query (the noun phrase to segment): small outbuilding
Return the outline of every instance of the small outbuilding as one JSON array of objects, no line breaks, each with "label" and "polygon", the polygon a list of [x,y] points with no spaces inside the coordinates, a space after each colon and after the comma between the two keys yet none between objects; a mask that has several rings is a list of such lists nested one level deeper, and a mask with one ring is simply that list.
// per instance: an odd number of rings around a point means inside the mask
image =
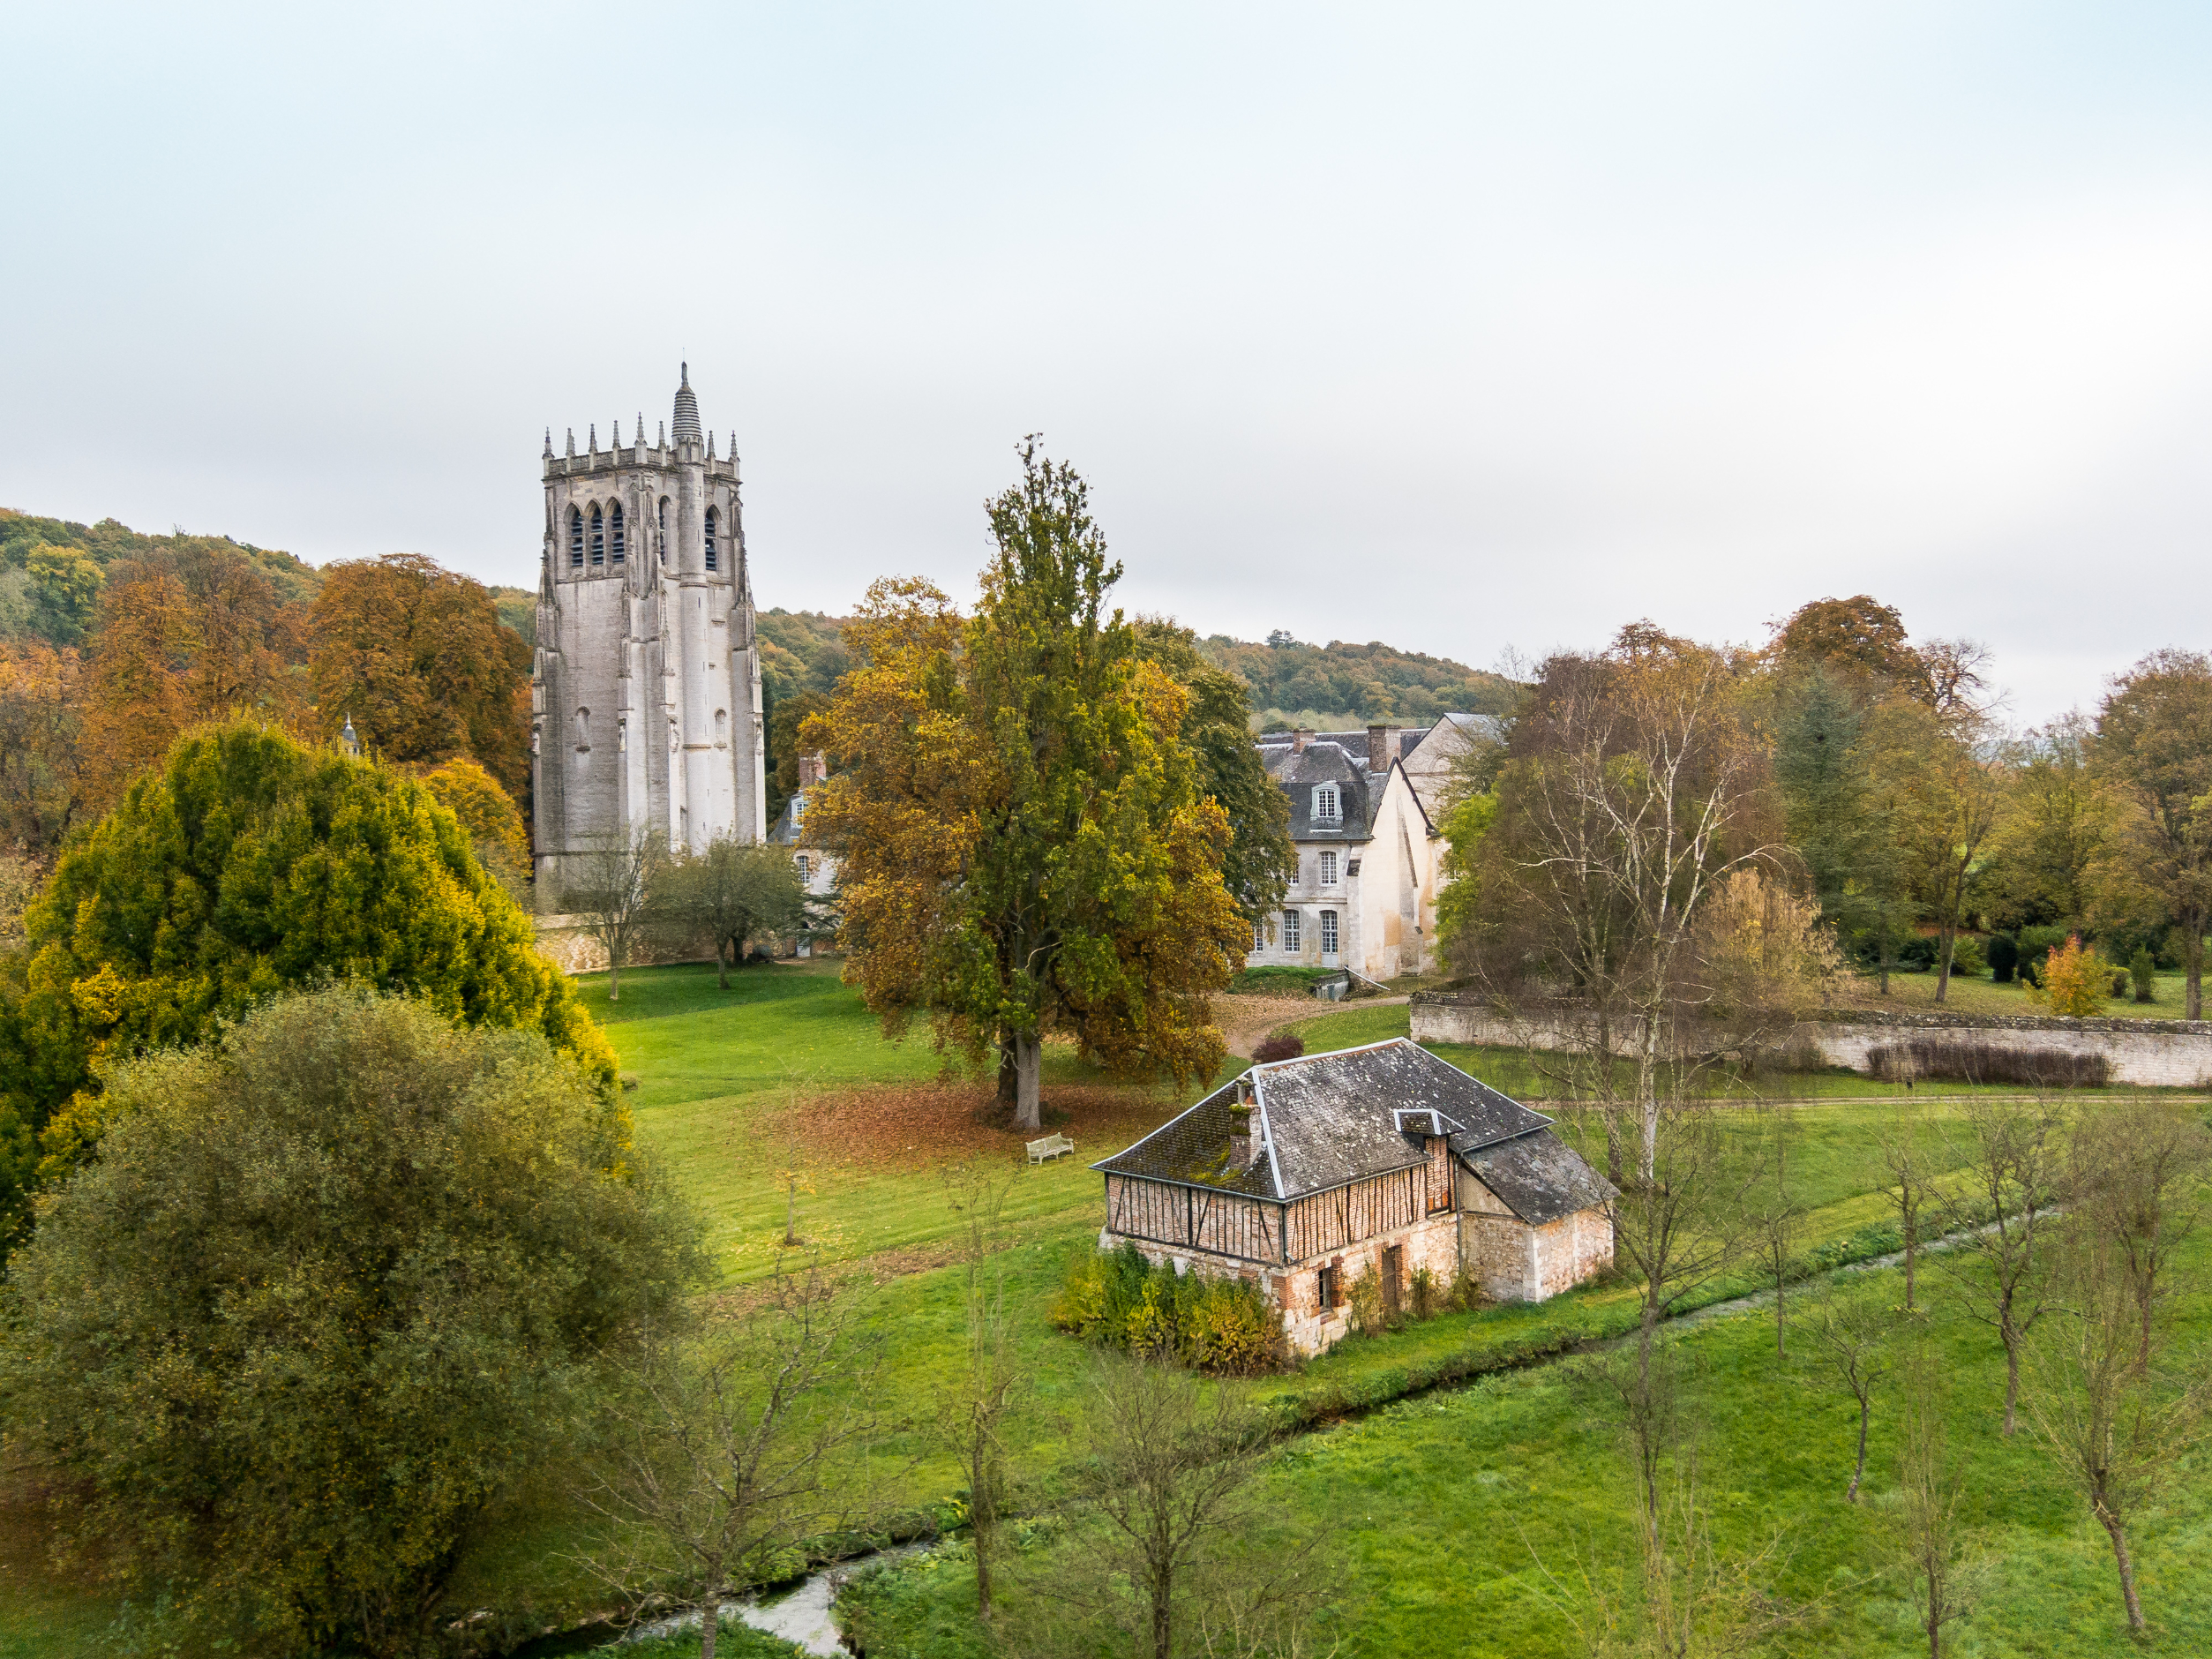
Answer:
[{"label": "small outbuilding", "polygon": [[1611,1185],[1552,1131],[1552,1122],[1404,1038],[1254,1067],[1122,1152],[1092,1166],[1104,1175],[1106,1216],[1101,1247],[1133,1242],[1148,1259],[1187,1271],[1253,1280],[1283,1315],[1289,1342],[1299,1354],[1321,1353],[1346,1332],[1349,1286],[1360,1276],[1376,1274],[1384,1309],[1400,1306],[1412,1274],[1424,1267],[1444,1282],[1464,1270],[1497,1300],[1541,1300],[1604,1272],[1612,1261]]}]

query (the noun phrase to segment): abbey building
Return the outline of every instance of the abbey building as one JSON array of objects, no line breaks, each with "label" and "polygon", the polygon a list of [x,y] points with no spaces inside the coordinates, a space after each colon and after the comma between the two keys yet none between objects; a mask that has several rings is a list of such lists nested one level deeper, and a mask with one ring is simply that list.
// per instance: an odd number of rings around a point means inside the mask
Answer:
[{"label": "abbey building", "polygon": [[700,851],[718,836],[759,842],[766,831],[761,680],[742,522],[735,439],[717,460],[712,434],[704,434],[685,366],[671,424],[648,446],[641,417],[627,447],[616,424],[611,448],[600,450],[594,427],[581,455],[570,432],[565,454],[555,455],[548,431],[543,461],[545,514],[533,686],[533,779],[538,908],[562,911],[581,854],[609,844],[656,834],[673,848]]}]

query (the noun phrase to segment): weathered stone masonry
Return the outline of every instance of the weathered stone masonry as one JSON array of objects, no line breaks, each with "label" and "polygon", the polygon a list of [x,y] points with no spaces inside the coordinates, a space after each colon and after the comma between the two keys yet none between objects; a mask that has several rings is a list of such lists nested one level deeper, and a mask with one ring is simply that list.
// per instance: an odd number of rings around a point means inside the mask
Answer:
[{"label": "weathered stone masonry", "polygon": [[545,510],[532,700],[536,893],[541,912],[560,912],[575,856],[607,838],[659,834],[673,847],[699,851],[718,836],[758,842],[764,835],[765,777],[760,674],[734,440],[718,460],[711,434],[702,432],[686,367],[676,395],[671,431],[648,446],[641,417],[631,444],[599,449],[594,427],[585,453],[554,454],[548,432],[543,460]]},{"label": "weathered stone masonry", "polygon": [[[1916,1037],[1976,1041],[2024,1054],[2101,1055],[2112,1082],[2146,1086],[2199,1087],[2212,1085],[2212,1022],[2011,1016],[1980,1017],[1841,1011],[1799,1023],[1775,1047],[1803,1051],[1819,1063],[1870,1071],[1874,1050],[1897,1051]],[[1514,1014],[1478,997],[1451,994],[1420,994],[1412,998],[1411,1032],[1416,1041],[1553,1049],[1570,1046],[1563,1028],[1542,1014]]]}]

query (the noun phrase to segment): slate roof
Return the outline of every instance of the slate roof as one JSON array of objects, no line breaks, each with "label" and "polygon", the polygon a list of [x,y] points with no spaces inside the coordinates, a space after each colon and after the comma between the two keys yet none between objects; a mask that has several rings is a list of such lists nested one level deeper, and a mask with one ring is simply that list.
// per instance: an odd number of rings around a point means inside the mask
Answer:
[{"label": "slate roof", "polygon": [[1239,1080],[1226,1085],[1123,1152],[1091,1167],[1104,1172],[1208,1186],[1269,1199],[1292,1199],[1426,1161],[1420,1135],[1433,1119],[1401,1128],[1401,1114],[1440,1115],[1449,1148],[1518,1215],[1534,1225],[1608,1200],[1613,1190],[1549,1130],[1551,1120],[1518,1103],[1405,1038],[1257,1066],[1250,1070],[1252,1162],[1238,1170],[1227,1164]]},{"label": "slate roof", "polygon": [[[1301,752],[1293,752],[1287,742],[1261,745],[1262,760],[1271,776],[1285,792],[1290,812],[1288,833],[1293,840],[1365,841],[1370,836],[1369,775],[1365,769],[1366,738],[1361,732],[1356,752],[1341,746],[1349,739],[1315,739]],[[1313,784],[1335,782],[1339,791],[1340,819],[1318,822],[1311,817]]]}]

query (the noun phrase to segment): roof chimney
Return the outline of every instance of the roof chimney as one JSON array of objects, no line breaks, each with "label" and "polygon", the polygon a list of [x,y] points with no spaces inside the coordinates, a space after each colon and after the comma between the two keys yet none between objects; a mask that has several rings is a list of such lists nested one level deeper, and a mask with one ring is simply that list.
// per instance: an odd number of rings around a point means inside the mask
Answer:
[{"label": "roof chimney", "polygon": [[1293,736],[1293,754],[1302,754],[1316,734],[1313,729],[1301,727],[1295,730]]},{"label": "roof chimney", "polygon": [[1397,727],[1371,723],[1367,728],[1368,743],[1368,770],[1372,773],[1384,773],[1398,757],[1401,732]]},{"label": "roof chimney", "polygon": [[826,776],[826,756],[824,752],[820,750],[802,754],[799,760],[798,786],[803,791],[821,783]]}]

